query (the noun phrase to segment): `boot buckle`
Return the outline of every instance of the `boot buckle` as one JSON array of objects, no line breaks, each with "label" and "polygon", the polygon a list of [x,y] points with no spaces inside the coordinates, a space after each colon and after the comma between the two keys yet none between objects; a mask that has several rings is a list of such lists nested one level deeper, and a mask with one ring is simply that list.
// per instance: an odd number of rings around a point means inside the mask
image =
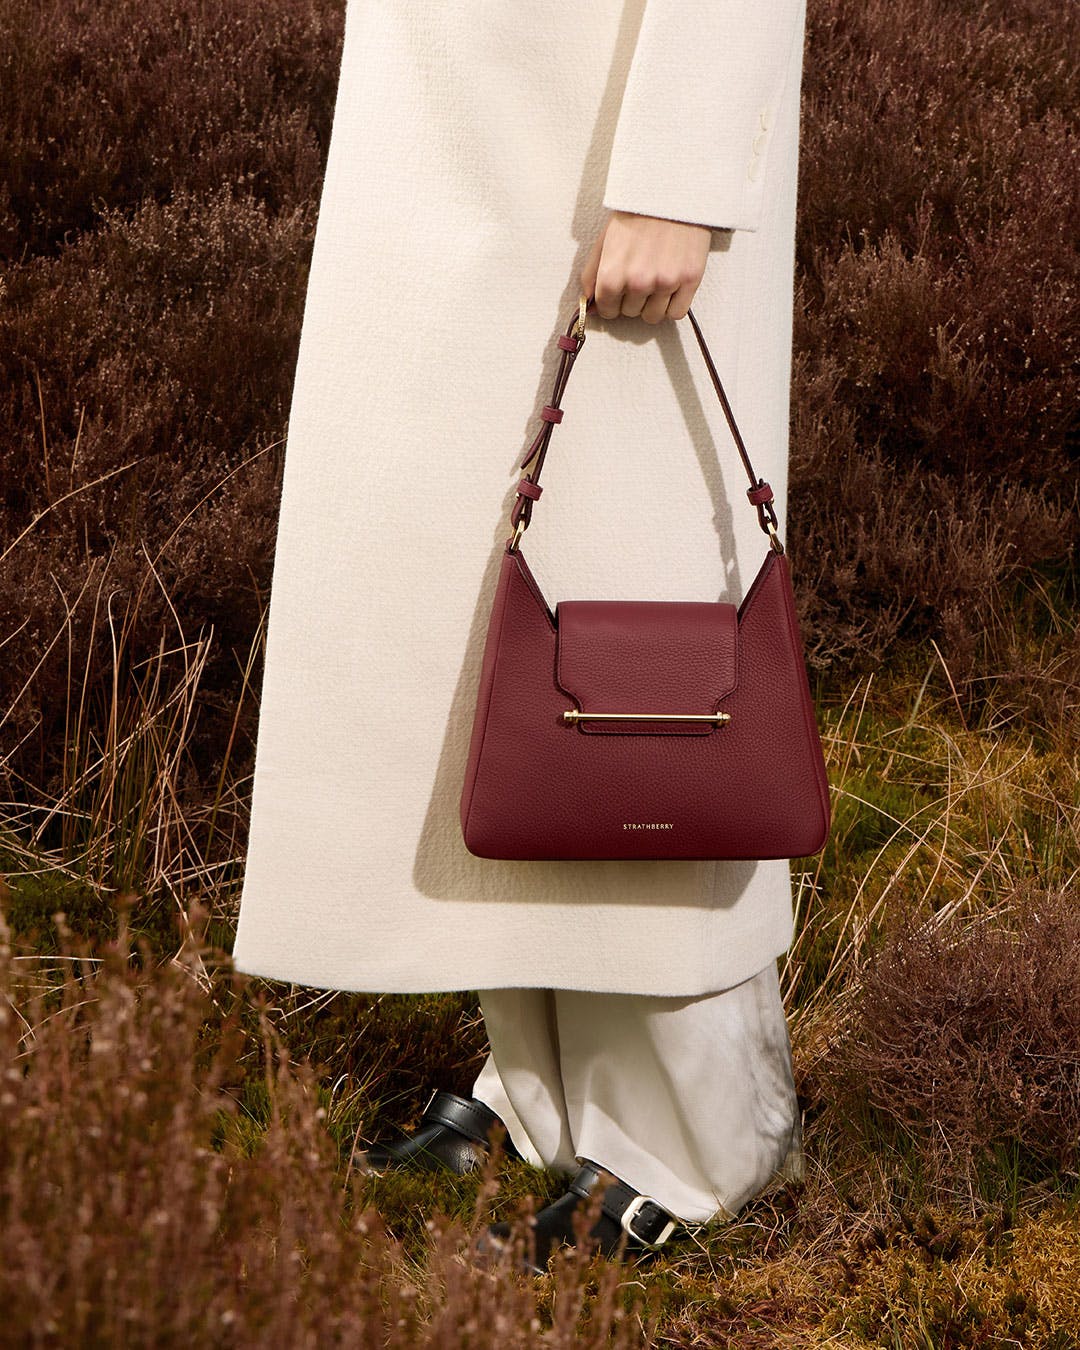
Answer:
[{"label": "boot buckle", "polygon": [[632,1225],[634,1220],[645,1204],[652,1204],[662,1209],[658,1202],[651,1196],[639,1194],[633,1197],[622,1213],[619,1220],[622,1228],[636,1240],[650,1247],[658,1247],[667,1241],[677,1226],[677,1223],[669,1218],[659,1236],[651,1241],[635,1231]]}]

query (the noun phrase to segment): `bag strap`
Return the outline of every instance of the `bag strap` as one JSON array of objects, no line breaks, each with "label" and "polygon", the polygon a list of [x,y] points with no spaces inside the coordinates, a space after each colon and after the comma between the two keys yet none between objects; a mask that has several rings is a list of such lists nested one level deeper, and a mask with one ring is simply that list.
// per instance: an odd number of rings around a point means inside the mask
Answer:
[{"label": "bag strap", "polygon": [[[595,299],[582,296],[578,312],[556,342],[562,353],[554,384],[551,401],[542,408],[541,417],[543,425],[519,465],[522,469],[536,456],[535,468],[520,479],[511,517],[514,534],[506,546],[512,552],[530,522],[533,504],[542,494],[539,479],[554,425],[562,421],[564,411],[560,405],[573,364],[586,339],[584,319],[587,311],[595,306]],[[770,537],[772,547],[780,554],[784,550],[776,532],[777,518],[772,504],[774,495],[770,485],[756,475],[710,352],[692,309],[687,312],[750,483],[746,495],[757,511],[760,526]]]}]

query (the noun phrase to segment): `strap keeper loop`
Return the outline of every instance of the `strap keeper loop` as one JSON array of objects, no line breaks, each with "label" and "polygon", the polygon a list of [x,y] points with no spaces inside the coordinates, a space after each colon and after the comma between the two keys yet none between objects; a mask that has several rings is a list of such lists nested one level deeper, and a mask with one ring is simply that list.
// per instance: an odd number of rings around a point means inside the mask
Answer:
[{"label": "strap keeper loop", "polygon": [[544,420],[553,423],[559,423],[563,420],[564,410],[550,405],[544,405],[541,415]]},{"label": "strap keeper loop", "polygon": [[526,476],[520,479],[516,490],[518,494],[535,500],[539,498],[543,490],[543,487]]}]

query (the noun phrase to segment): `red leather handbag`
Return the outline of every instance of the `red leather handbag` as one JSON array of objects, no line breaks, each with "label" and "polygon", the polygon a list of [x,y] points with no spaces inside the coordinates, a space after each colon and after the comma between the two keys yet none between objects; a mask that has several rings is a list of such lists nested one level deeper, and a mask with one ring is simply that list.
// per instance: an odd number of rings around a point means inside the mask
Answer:
[{"label": "red leather handbag", "polygon": [[464,844],[475,856],[504,859],[754,859],[806,857],[823,847],[831,823],[828,784],[794,606],[788,561],[776,530],[772,488],[756,477],[696,317],[688,314],[750,481],[748,496],[770,541],[763,562],[742,602],[577,599],[560,601],[551,611],[520,549],[520,539],[542,490],[538,481],[568,375],[585,341],[585,314],[595,301],[581,298],[579,312],[557,343],[562,353],[551,403],[542,410],[543,426],[519,467],[537,461],[519,482],[486,638],[460,811]]}]

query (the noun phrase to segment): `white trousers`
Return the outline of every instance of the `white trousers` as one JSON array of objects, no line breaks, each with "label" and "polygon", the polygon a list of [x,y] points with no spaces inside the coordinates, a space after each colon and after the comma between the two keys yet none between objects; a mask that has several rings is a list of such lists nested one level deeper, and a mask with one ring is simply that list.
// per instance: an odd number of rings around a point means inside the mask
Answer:
[{"label": "white trousers", "polygon": [[572,1174],[586,1157],[641,1192],[650,1195],[685,1224],[728,1218],[775,1180],[800,1180],[803,1174],[801,1119],[794,1085],[789,1034],[774,960],[756,975],[724,991],[700,996],[661,996],[540,988],[478,990],[491,1050],[474,1084],[472,1093],[500,1116],[514,1145],[531,1164]]}]

